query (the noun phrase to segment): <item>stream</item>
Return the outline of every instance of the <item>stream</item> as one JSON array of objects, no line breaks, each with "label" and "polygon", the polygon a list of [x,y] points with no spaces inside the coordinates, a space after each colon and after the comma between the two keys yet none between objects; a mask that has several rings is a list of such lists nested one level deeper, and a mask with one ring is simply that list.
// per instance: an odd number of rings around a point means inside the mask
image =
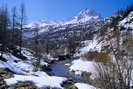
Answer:
[{"label": "stream", "polygon": [[77,59],[79,58],[77,57],[78,58],[73,58],[73,60],[72,59],[68,59],[54,62],[55,63],[51,64],[50,69],[51,67],[51,71],[48,72],[49,75],[55,76],[59,76],[64,77],[75,80],[76,81],[81,81],[82,80],[81,76],[76,75],[72,72],[68,71],[71,70],[69,68],[71,65],[72,61]]},{"label": "stream", "polygon": [[69,59],[65,59],[67,60],[57,61],[52,64],[51,64],[50,68],[53,69],[48,73],[51,75],[59,76],[66,77],[70,77],[71,75],[69,69],[70,63],[73,61]]}]

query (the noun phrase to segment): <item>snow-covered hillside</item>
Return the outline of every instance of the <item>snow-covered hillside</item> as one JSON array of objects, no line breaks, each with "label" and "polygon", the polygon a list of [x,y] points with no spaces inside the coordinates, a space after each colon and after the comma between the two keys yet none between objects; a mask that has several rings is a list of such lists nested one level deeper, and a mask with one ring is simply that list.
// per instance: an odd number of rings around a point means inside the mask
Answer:
[{"label": "snow-covered hillside", "polygon": [[133,29],[133,11],[131,12],[130,13],[126,18],[125,18],[121,21],[120,21],[119,25],[124,27],[128,29]]}]

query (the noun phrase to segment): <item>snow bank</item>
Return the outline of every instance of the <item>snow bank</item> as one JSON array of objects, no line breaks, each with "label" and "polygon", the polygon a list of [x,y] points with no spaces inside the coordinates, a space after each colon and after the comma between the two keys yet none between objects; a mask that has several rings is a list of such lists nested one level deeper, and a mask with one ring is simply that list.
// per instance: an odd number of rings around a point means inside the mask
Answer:
[{"label": "snow bank", "polygon": [[70,67],[70,71],[74,71],[76,75],[81,75],[83,71],[84,72],[89,72],[93,74],[90,76],[93,80],[95,78],[97,73],[96,70],[96,63],[92,61],[88,61],[80,59],[76,60],[73,61],[71,66]]},{"label": "snow bank", "polygon": [[29,61],[24,61],[16,57],[9,53],[5,53],[4,55],[3,53],[3,58],[5,58],[7,62],[0,61],[0,68],[7,68],[13,72],[17,74],[27,74],[33,71],[33,66],[31,62]]},{"label": "snow bank", "polygon": [[9,62],[4,62],[0,61],[0,68],[7,68],[13,72],[17,74],[27,74],[32,72],[33,71],[33,67],[32,64],[31,64],[28,62],[21,61],[17,63],[15,62],[7,61]]},{"label": "snow bank", "polygon": [[58,88],[63,89],[61,86],[62,83],[67,80],[67,79],[63,77],[51,76],[48,75],[44,72],[40,72],[42,71],[38,72],[37,72],[32,75],[14,75],[14,77],[9,79],[5,79],[6,83],[9,85],[13,85],[19,82],[27,82],[28,81],[33,83],[39,88]]},{"label": "snow bank", "polygon": [[[19,61],[22,60],[14,56],[10,53],[4,53],[2,57],[8,61]],[[1,56],[1,52],[0,54]]]},{"label": "snow bank", "polygon": [[75,83],[74,85],[79,89],[97,89],[97,88],[88,84],[82,83]]}]

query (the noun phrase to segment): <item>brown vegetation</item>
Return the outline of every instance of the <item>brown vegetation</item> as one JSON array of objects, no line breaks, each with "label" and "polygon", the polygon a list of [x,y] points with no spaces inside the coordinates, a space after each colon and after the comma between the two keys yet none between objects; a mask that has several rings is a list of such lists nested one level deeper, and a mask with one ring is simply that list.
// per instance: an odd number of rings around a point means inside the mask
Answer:
[{"label": "brown vegetation", "polygon": [[94,51],[90,52],[89,52],[83,55],[83,57],[87,59],[88,60],[94,60],[98,62],[106,62],[112,59],[111,58],[107,53],[106,53]]}]

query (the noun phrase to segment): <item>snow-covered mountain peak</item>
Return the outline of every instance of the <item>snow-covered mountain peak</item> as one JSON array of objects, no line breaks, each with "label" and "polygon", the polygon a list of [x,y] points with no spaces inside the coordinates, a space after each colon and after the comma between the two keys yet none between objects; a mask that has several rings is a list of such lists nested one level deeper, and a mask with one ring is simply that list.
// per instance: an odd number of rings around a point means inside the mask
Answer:
[{"label": "snow-covered mountain peak", "polygon": [[53,27],[63,25],[72,24],[83,23],[87,22],[91,22],[95,21],[99,19],[101,19],[101,18],[100,14],[99,14],[93,10],[88,9],[84,9],[82,10],[77,14],[70,19],[68,20],[63,21],[61,20],[56,21],[54,20],[50,20],[42,19],[44,20],[39,20],[35,22],[29,23],[31,24],[26,25],[26,27],[30,28],[34,28],[37,24],[38,26],[38,27],[53,26],[55,26]]},{"label": "snow-covered mountain peak", "polygon": [[70,24],[81,23],[86,23],[87,22],[88,23],[101,19],[101,18],[100,14],[96,12],[93,10],[87,9],[83,9],[85,10],[82,10],[70,20],[66,22],[66,24]]},{"label": "snow-covered mountain peak", "polygon": [[100,14],[99,14],[93,10],[91,10],[87,8],[85,9],[80,11],[78,14],[78,15],[82,16],[80,15],[85,16],[100,16]]}]

